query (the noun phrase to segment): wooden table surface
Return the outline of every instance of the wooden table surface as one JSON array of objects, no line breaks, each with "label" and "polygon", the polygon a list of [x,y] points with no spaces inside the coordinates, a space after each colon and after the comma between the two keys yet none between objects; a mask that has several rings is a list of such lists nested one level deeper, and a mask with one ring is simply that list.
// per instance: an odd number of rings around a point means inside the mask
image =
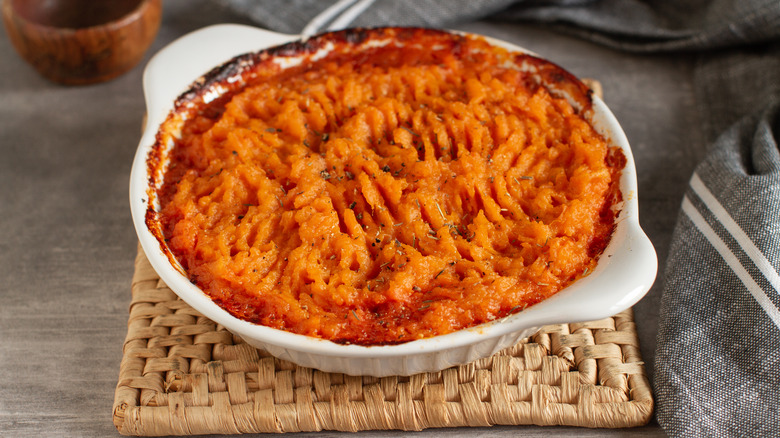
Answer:
[{"label": "wooden table surface", "polygon": [[[118,436],[110,419],[126,325],[136,240],[128,205],[128,181],[131,162],[137,146],[144,109],[141,79],[144,64],[151,54],[179,36],[206,25],[229,22],[249,23],[209,1],[166,0],[161,31],[142,64],[114,81],[93,86],[63,87],[45,81],[17,56],[3,31],[0,39],[0,225],[0,436]],[[692,58],[687,56],[627,54],[600,47],[534,25],[482,22],[459,25],[455,28],[501,38],[537,52],[579,76],[595,78],[603,83],[605,99],[621,123],[632,145],[638,170],[641,223],[656,246],[662,272],[682,195],[695,164],[703,157],[704,149],[692,92]],[[454,433],[467,436],[663,436],[661,428],[654,422],[645,427],[626,430],[595,430],[559,427],[507,427],[427,430],[416,436],[446,436]],[[661,280],[635,308],[643,356],[652,379]],[[404,432],[363,432],[359,437],[401,436]],[[305,436],[334,436],[342,434],[325,432]]]}]

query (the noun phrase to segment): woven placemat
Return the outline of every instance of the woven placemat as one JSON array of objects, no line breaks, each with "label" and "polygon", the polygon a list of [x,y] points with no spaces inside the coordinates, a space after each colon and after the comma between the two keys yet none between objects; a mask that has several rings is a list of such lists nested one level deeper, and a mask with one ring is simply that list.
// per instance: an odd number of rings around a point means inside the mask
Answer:
[{"label": "woven placemat", "polygon": [[129,319],[113,409],[113,421],[121,434],[150,436],[157,435],[222,434],[335,430],[344,431],[399,429],[406,430],[445,427],[536,424],[618,428],[645,425],[651,418],[654,403],[641,357],[631,309],[607,319],[582,323],[545,326],[535,335],[491,357],[440,372],[401,377],[357,377],[317,371],[280,360],[254,348],[185,304],[160,280],[140,248],[135,263]]}]

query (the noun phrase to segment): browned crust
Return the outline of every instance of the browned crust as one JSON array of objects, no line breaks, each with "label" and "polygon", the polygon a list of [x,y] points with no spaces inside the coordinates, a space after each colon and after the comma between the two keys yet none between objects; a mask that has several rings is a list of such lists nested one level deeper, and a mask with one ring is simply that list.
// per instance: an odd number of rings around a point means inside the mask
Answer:
[{"label": "browned crust", "polygon": [[[176,110],[188,103],[194,103],[215,86],[220,85],[231,91],[242,88],[252,79],[252,72],[264,67],[275,73],[279,69],[272,66],[273,58],[304,57],[304,63],[309,60],[310,56],[330,44],[334,45],[332,53],[346,53],[368,41],[377,41],[391,38],[398,42],[408,42],[424,36],[437,38],[443,43],[449,44],[457,52],[459,44],[468,37],[463,35],[432,29],[420,28],[387,27],[385,28],[355,28],[316,35],[305,41],[296,41],[258,51],[237,56],[209,71],[192,83],[189,88],[176,99],[174,106]],[[514,60],[518,65],[533,68],[539,75],[541,84],[555,85],[550,91],[560,90],[567,92],[584,109],[590,107],[592,91],[574,75],[552,62],[527,54],[517,54]],[[227,80],[241,75],[242,80],[228,85]]]},{"label": "browned crust", "polygon": [[[400,43],[413,42],[423,37],[434,38],[438,44],[442,44],[454,53],[458,53],[464,40],[476,37],[432,29],[408,27],[386,27],[382,28],[355,28],[316,35],[304,41],[299,40],[257,51],[240,55],[212,69],[196,80],[174,101],[174,108],[161,125],[147,159],[148,182],[145,220],[146,226],[159,243],[161,249],[173,266],[184,275],[177,260],[166,244],[155,206],[157,190],[162,184],[162,166],[165,161],[165,148],[163,130],[177,115],[187,116],[204,107],[204,96],[218,86],[224,90],[219,98],[228,98],[251,83],[280,72],[282,68],[273,61],[279,58],[302,58],[302,65],[309,63],[312,56],[321,49],[331,49],[328,56],[344,55],[358,51],[362,44],[372,41],[390,40]],[[551,94],[558,95],[565,94],[576,103],[580,113],[586,114],[592,110],[592,90],[575,76],[554,63],[529,54],[516,53],[510,61],[531,72],[538,83],[548,89]]]}]

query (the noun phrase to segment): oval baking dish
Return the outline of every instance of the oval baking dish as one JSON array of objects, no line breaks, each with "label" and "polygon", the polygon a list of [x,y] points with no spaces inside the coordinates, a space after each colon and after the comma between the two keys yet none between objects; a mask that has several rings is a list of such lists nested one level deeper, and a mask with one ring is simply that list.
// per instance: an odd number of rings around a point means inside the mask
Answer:
[{"label": "oval baking dish", "polygon": [[[473,327],[451,333],[394,345],[365,346],[341,344],[250,323],[232,316],[193,283],[166,244],[157,215],[160,207],[157,196],[168,162],[167,152],[177,136],[174,120],[186,120],[194,101],[206,104],[241,87],[252,78],[255,63],[272,61],[282,69],[299,64],[304,56],[322,57],[335,48],[333,41],[347,41],[348,50],[360,50],[361,44],[382,44],[381,37],[394,37],[401,30],[367,31],[372,36],[380,35],[379,40],[368,38],[365,30],[349,30],[336,34],[318,36],[304,43],[282,44],[296,40],[295,36],[277,34],[246,26],[222,25],[207,28],[181,38],[157,54],[147,67],[143,81],[149,117],[133,165],[130,188],[131,211],[140,242],[152,265],[168,286],[194,308],[252,344],[282,359],[324,371],[373,376],[404,375],[439,370],[485,357],[512,345],[542,325],[592,320],[610,316],[632,306],[648,291],[655,277],[657,265],[654,249],[639,226],[635,170],[629,145],[618,123],[603,103],[594,96],[590,108],[582,114],[600,134],[621,151],[626,161],[618,182],[622,197],[611,240],[592,271],[551,297],[520,312]],[[580,89],[581,83],[556,66],[551,73],[532,64],[527,67],[546,88],[565,97],[577,108],[584,106],[578,93],[566,88],[572,84]],[[489,43],[520,53],[530,53],[523,49],[488,38]]]}]

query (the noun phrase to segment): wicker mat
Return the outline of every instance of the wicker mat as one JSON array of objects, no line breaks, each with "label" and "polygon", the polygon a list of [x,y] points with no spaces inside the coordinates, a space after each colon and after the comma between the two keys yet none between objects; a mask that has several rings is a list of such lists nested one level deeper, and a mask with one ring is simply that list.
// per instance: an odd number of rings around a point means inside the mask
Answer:
[{"label": "wicker mat", "polygon": [[113,410],[113,421],[121,434],[134,435],[232,434],[262,432],[293,432],[331,430],[348,431],[395,429],[420,430],[424,428],[529,424],[616,428],[645,425],[652,416],[653,400],[641,358],[631,309],[606,319],[584,323],[544,326],[537,334],[489,358],[439,372],[403,377],[358,377],[320,372],[277,359],[252,347],[192,309],[163,284],[140,249],[135,264],[129,320]]}]

